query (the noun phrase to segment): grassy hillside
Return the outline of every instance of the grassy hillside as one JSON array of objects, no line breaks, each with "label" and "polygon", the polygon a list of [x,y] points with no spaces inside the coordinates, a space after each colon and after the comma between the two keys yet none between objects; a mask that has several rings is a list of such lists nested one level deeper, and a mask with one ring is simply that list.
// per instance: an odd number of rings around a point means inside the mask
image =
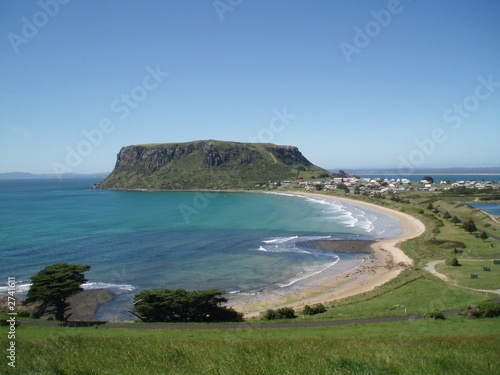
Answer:
[{"label": "grassy hillside", "polygon": [[118,159],[114,171],[100,184],[100,188],[155,189],[240,189],[256,188],[266,185],[269,181],[290,180],[316,177],[333,174],[310,163],[300,152],[296,147],[267,144],[227,142],[210,140],[184,143],[154,144],[123,147],[118,155]]},{"label": "grassy hillside", "polygon": [[[64,374],[68,375],[97,374],[225,374],[229,375],[246,374],[487,374],[499,373],[498,349],[500,342],[498,318],[472,320],[455,317],[443,321],[429,320],[332,327],[269,329],[189,330],[142,330],[42,327],[22,326],[18,328],[17,369],[10,369],[2,362],[2,374]],[[0,334],[6,334],[6,328],[2,327]]]}]

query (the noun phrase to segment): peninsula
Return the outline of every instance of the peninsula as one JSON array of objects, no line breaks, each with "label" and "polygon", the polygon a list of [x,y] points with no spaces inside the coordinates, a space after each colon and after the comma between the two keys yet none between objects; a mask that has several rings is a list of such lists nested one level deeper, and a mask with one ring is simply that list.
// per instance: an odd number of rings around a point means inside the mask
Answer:
[{"label": "peninsula", "polygon": [[313,164],[303,156],[297,147],[276,145],[267,143],[245,143],[210,140],[202,140],[185,143],[149,144],[123,147],[119,152],[114,170],[106,179],[94,187],[100,189],[137,189],[160,190],[232,189],[252,189],[265,186],[271,181],[280,181],[329,177],[334,177],[334,174]]}]

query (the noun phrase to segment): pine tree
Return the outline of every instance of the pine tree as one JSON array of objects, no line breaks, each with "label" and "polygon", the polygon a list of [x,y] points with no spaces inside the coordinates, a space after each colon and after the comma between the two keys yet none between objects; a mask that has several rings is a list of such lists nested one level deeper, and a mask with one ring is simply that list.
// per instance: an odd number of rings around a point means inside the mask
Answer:
[{"label": "pine tree", "polygon": [[83,272],[90,270],[90,265],[75,265],[64,263],[58,263],[44,268],[36,275],[31,278],[32,284],[27,294],[24,304],[28,304],[38,302],[42,302],[38,310],[38,314],[42,315],[48,306],[54,306],[56,310],[56,320],[62,321],[66,319],[65,312],[68,306],[67,298],[82,291],[81,285],[87,281],[84,276]]}]

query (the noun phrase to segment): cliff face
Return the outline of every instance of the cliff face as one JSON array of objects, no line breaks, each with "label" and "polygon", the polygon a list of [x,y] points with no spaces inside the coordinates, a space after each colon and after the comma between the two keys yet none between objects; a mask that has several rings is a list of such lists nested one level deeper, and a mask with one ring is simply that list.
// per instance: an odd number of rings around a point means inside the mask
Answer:
[{"label": "cliff face", "polygon": [[236,188],[252,188],[256,185],[278,180],[287,180],[304,177],[318,176],[328,172],[310,163],[301,153],[297,147],[268,144],[225,142],[209,140],[185,143],[140,145],[123,147],[119,152],[114,170],[98,187],[103,188],[146,189],[213,189]]}]

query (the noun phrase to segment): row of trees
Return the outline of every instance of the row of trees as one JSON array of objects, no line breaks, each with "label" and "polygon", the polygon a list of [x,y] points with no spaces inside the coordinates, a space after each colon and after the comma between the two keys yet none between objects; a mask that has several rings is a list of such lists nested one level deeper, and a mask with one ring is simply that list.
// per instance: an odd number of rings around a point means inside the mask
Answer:
[{"label": "row of trees", "polygon": [[[129,312],[144,322],[214,322],[243,321],[243,315],[233,309],[221,305],[228,301],[224,296],[224,292],[219,290],[189,291],[182,289],[175,290],[163,289],[145,290],[135,295],[134,309]],[[68,298],[83,291],[81,285],[88,281],[83,274],[92,268],[88,265],[76,265],[64,263],[59,263],[46,267],[37,274],[31,278],[32,284],[23,303],[27,305],[32,304],[38,304],[35,312],[35,316],[42,316],[50,309],[54,310],[56,320],[65,321],[68,317],[66,313],[69,307]]]},{"label": "row of trees", "polygon": [[[450,220],[454,224],[458,224],[462,223],[461,227],[466,231],[470,233],[471,234],[474,232],[478,231],[478,229],[475,223],[472,219],[463,222],[456,216],[452,217],[448,211],[445,211],[442,218]],[[486,232],[482,231],[481,230],[480,238],[484,241],[489,238],[488,234]],[[427,208],[431,210],[436,213],[439,211],[433,207],[432,203],[429,203]]]}]

